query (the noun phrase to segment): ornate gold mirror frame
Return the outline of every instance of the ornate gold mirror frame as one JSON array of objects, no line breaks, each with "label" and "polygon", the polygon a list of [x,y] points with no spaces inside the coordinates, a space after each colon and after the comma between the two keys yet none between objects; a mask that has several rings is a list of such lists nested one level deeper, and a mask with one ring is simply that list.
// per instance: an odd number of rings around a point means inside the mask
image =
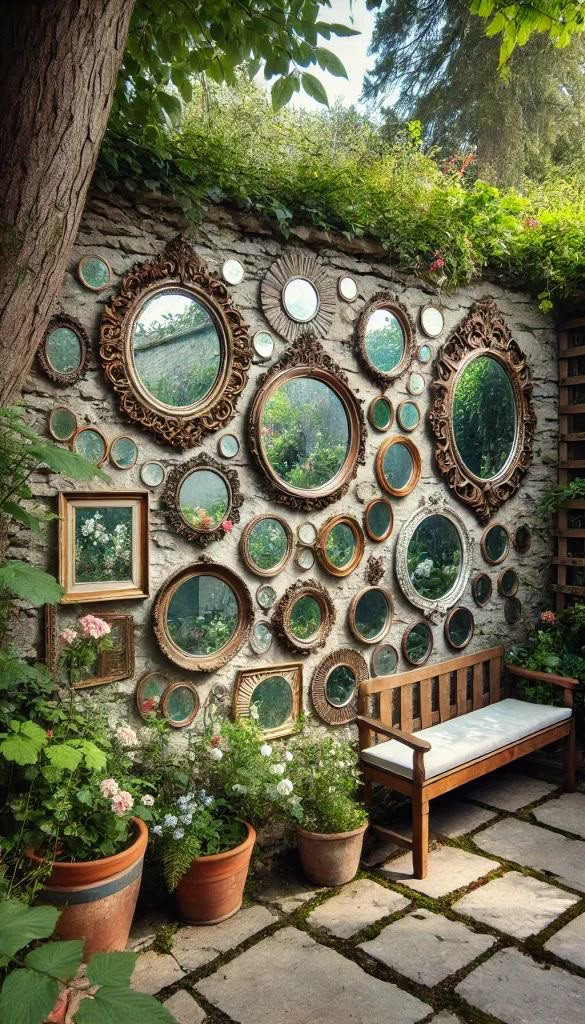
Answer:
[{"label": "ornate gold mirror frame", "polygon": [[[333,627],[336,617],[335,608],[327,590],[318,582],[312,579],[298,581],[289,586],[278,602],[272,617],[272,623],[278,639],[294,653],[306,654],[324,647]],[[305,638],[297,636],[292,632],[291,617],[295,604],[303,597],[311,598],[319,606],[320,620],[319,627]]]},{"label": "ornate gold mirror frame", "polygon": [[[240,521],[240,508],[244,500],[240,488],[239,477],[235,470],[226,468],[210,456],[204,453],[186,462],[174,467],[168,472],[163,498],[170,524],[177,533],[193,541],[202,547],[206,547],[211,541],[223,539],[233,526]],[[227,500],[226,510],[221,521],[208,529],[189,523],[181,511],[180,494],[182,485],[189,475],[205,469],[220,478],[225,485]],[[198,511],[207,511],[204,507]]]},{"label": "ornate gold mirror frame", "polygon": [[[414,358],[416,338],[416,328],[411,314],[395,295],[383,291],[376,294],[373,298],[364,308],[357,323],[355,347],[358,357],[369,376],[384,390],[407,370]],[[366,339],[368,323],[372,314],[380,310],[386,310],[391,313],[399,324],[403,334],[403,354],[393,368],[387,372],[379,369],[371,360],[367,352]]]}]

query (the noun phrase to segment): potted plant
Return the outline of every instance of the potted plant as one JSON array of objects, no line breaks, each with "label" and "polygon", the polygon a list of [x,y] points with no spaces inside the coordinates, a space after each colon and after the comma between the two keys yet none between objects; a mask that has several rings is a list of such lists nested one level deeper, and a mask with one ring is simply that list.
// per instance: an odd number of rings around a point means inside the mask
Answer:
[{"label": "potted plant", "polygon": [[309,880],[319,885],[340,885],[352,880],[358,869],[365,832],[368,826],[367,810],[356,801],[360,778],[356,751],[350,741],[339,741],[330,737],[298,737],[291,746],[290,778],[296,797],[296,817],[300,819],[298,830],[298,848],[303,869]]}]

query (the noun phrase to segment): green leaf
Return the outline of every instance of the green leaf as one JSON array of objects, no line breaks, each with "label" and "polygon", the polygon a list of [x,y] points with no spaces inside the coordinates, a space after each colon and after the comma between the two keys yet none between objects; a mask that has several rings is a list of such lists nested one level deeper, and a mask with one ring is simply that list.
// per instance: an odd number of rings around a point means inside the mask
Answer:
[{"label": "green leaf", "polygon": [[59,911],[51,907],[31,907],[16,900],[1,900],[0,905],[0,955],[11,956],[34,940],[48,938],[53,932],[60,915]]},{"label": "green leaf", "polygon": [[24,721],[20,727],[20,733],[31,739],[37,746],[40,749],[47,744],[48,740],[46,730],[33,721]]},{"label": "green leaf", "polygon": [[59,601],[64,591],[55,578],[42,570],[25,562],[17,560],[9,560],[0,567],[0,590],[6,590],[11,594],[37,607],[43,604],[54,604]]},{"label": "green leaf", "polygon": [[319,103],[328,107],[329,103],[326,91],[321,82],[313,75],[304,71],[301,76],[302,85],[305,92]]},{"label": "green leaf", "polygon": [[93,954],[87,966],[87,975],[92,985],[116,987],[129,984],[137,959],[137,954],[130,952],[110,952]]},{"label": "green leaf", "polygon": [[272,87],[271,92],[272,108],[277,111],[286,105],[294,93],[296,88],[296,80],[295,76],[291,74],[276,80]]},{"label": "green leaf", "polygon": [[60,990],[59,981],[45,977],[27,969],[22,969],[11,972],[6,979],[0,993],[0,1024],[42,1024],[55,1005]]},{"label": "green leaf", "polygon": [[325,27],[329,33],[341,37],[346,37],[360,35],[360,31],[353,29],[348,26],[338,23],[327,23],[317,22],[315,26],[318,31],[321,32],[321,27]]},{"label": "green leaf", "polygon": [[31,513],[13,501],[4,501],[1,507],[4,514],[8,515],[31,530],[36,533],[40,532],[40,527],[45,518],[44,515],[42,518]]},{"label": "green leaf", "polygon": [[337,77],[348,78],[347,72],[342,62],[336,54],[326,48],[316,47],[315,52],[319,65],[322,69]]},{"label": "green leaf", "polygon": [[81,1003],[76,1015],[76,1024],[147,1024],[176,1024],[176,1020],[164,1006],[152,997],[123,987],[103,987],[98,990],[93,998],[84,999]]},{"label": "green leaf", "polygon": [[110,484],[111,478],[94,464],[76,453],[54,444],[47,442],[42,442],[37,444],[33,444],[28,447],[28,453],[40,463],[55,472],[67,477],[72,480],[89,480],[96,477]]},{"label": "green leaf", "polygon": [[6,760],[20,765],[33,764],[38,762],[40,751],[47,742],[47,733],[34,723],[30,722],[21,723],[12,721],[11,725],[12,731],[0,744],[0,753]]},{"label": "green leaf", "polygon": [[48,942],[27,954],[25,961],[26,966],[52,976],[65,983],[74,977],[82,962],[83,950],[83,939],[77,940]]},{"label": "green leaf", "polygon": [[67,743],[62,743],[47,748],[45,752],[47,758],[53,767],[60,770],[73,771],[78,767],[81,762],[83,755],[80,750]]}]

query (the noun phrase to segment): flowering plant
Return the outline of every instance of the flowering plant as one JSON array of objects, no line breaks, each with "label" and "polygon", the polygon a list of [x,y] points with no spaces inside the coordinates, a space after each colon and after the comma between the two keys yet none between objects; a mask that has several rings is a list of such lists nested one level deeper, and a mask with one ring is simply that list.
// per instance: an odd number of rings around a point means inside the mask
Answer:
[{"label": "flowering plant", "polygon": [[353,743],[328,737],[306,735],[293,740],[290,751],[291,759],[288,773],[296,795],[300,812],[300,822],[305,829],[324,834],[335,834],[354,830],[367,822],[367,811],[356,799],[361,776],[358,769],[358,756]]},{"label": "flowering plant", "polygon": [[91,614],[81,617],[75,626],[65,628],[61,633],[59,638],[61,642],[60,662],[67,675],[70,685],[84,678],[95,665],[100,653],[111,648],[110,625],[103,620]]}]

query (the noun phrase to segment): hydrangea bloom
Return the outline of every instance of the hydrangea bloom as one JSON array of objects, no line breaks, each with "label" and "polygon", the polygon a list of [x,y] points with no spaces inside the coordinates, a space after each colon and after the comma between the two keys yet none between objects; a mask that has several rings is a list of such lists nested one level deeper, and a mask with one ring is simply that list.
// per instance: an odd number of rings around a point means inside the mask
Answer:
[{"label": "hydrangea bloom", "polygon": [[156,825],[152,827],[152,834],[156,836],[162,836],[163,832],[163,830],[161,826],[160,825]]},{"label": "hydrangea bloom", "polygon": [[103,620],[91,614],[88,614],[79,620],[79,625],[83,636],[89,638],[98,640],[110,633],[111,629],[110,625]]},{"label": "hydrangea bloom", "polygon": [[119,794],[119,784],[113,778],[109,778],[102,781],[99,786],[101,794],[104,798],[111,799]]},{"label": "hydrangea bloom", "polygon": [[170,814],[166,814],[163,820],[163,826],[169,828],[173,828],[177,825],[178,821],[177,817]]},{"label": "hydrangea bloom", "polygon": [[272,752],[272,746],[266,743],[261,746],[260,751],[263,757],[267,757],[271,756]]},{"label": "hydrangea bloom", "polygon": [[150,794],[145,794],[142,798],[142,805],[149,807],[154,805],[154,797]]},{"label": "hydrangea bloom", "polygon": [[131,810],[134,804],[133,796],[127,791],[120,790],[112,799],[111,807],[113,812],[118,816],[121,816]]},{"label": "hydrangea bloom", "polygon": [[288,751],[285,751],[284,756],[285,760],[289,763],[293,761],[293,756],[292,752]]},{"label": "hydrangea bloom", "polygon": [[223,753],[218,747],[214,747],[209,751],[209,755],[212,760],[220,761],[223,757]]},{"label": "hydrangea bloom", "polygon": [[277,763],[270,766],[270,772],[275,775],[280,775],[278,776],[284,775],[285,770],[285,766],[283,764]]},{"label": "hydrangea bloom", "polygon": [[121,745],[126,747],[135,746],[138,744],[138,738],[134,729],[127,725],[125,726],[119,726],[116,730],[116,736]]},{"label": "hydrangea bloom", "polygon": [[173,835],[174,839],[179,840],[181,840],[184,836],[184,829],[180,828],[178,828],[174,831]]},{"label": "hydrangea bloom", "polygon": [[63,644],[68,645],[74,643],[77,639],[77,634],[75,630],[71,628],[66,628],[60,633],[60,637],[59,637]]},{"label": "hydrangea bloom", "polygon": [[293,791],[294,787],[292,782],[288,779],[282,779],[277,786],[277,792],[282,796],[289,796]]}]

